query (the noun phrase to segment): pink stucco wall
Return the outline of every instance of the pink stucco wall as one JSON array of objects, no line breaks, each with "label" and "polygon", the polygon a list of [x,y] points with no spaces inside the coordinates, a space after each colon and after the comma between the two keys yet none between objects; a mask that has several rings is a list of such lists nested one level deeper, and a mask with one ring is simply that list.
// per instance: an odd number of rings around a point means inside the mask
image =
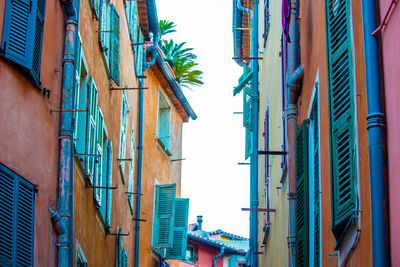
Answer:
[{"label": "pink stucco wall", "polygon": [[[212,266],[212,264],[214,257],[220,253],[220,250],[206,246],[200,243],[190,240],[188,243],[192,244],[196,246],[197,246],[198,260],[198,265],[201,266]],[[221,256],[219,259],[218,257],[216,267],[222,267],[223,265],[223,259]]]},{"label": "pink stucco wall", "polygon": [[[398,197],[400,193],[400,174],[397,169],[400,164],[400,124],[400,114],[397,109],[400,97],[400,92],[399,88],[400,80],[400,52],[399,54],[400,36],[399,32],[400,26],[400,6],[398,3],[390,15],[387,25],[382,32],[382,46],[383,68],[386,108],[387,128],[388,148],[389,184],[390,228],[391,256],[392,266],[399,266],[400,262],[400,229],[398,226],[400,223],[400,214],[398,210],[400,207],[400,198]],[[390,5],[391,0],[380,0],[380,17],[383,19]]]}]

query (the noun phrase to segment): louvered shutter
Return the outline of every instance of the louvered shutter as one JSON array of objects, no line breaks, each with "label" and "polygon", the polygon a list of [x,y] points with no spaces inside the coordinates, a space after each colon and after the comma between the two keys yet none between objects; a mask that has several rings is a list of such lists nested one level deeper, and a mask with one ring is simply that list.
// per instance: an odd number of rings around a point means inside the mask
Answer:
[{"label": "louvered shutter", "polygon": [[39,79],[42,44],[44,17],[45,11],[45,0],[6,0],[2,42],[2,48],[5,57],[10,60],[20,65],[28,70],[37,83]]},{"label": "louvered shutter", "polygon": [[123,249],[121,255],[121,260],[120,267],[128,267],[128,257],[127,253],[125,249]]},{"label": "louvered shutter", "polygon": [[337,237],[337,227],[345,222],[351,215],[356,206],[355,187],[354,183],[355,175],[355,143],[354,138],[355,134],[354,97],[353,65],[352,60],[352,50],[350,8],[350,4],[349,0],[343,0],[339,1],[331,0],[326,2],[327,34],[328,68],[330,124],[331,162],[332,196],[333,217],[332,219],[334,232]]},{"label": "louvered shutter", "polygon": [[[105,141],[103,144],[101,162],[102,160],[102,166],[101,179],[99,183],[100,186],[107,187],[108,185],[108,141]],[[109,189],[100,189],[100,206],[99,211],[105,223],[107,219],[107,196]]]},{"label": "louvered shutter", "polygon": [[308,134],[309,120],[305,120],[298,129],[296,135],[296,213],[295,211],[296,216],[295,220],[296,224],[296,266],[309,266],[309,193],[308,189],[309,185],[309,165],[308,142]]},{"label": "louvered shutter", "polygon": [[[126,149],[127,129],[127,125],[129,110],[127,99],[125,91],[122,95],[121,119],[120,132],[120,143],[119,158],[121,159],[125,159],[126,157]],[[125,162],[126,161],[123,160],[119,161],[119,165],[123,174],[124,174],[125,166]],[[122,182],[125,184],[124,176],[122,174]]]},{"label": "louvered shutter", "polygon": [[94,15],[98,20],[99,16],[99,10],[100,0],[92,0],[91,2],[94,14]]},{"label": "louvered shutter", "polygon": [[93,184],[94,172],[95,159],[94,155],[96,154],[95,145],[96,140],[95,136],[96,130],[96,118],[97,96],[98,92],[95,84],[92,77],[89,77],[88,88],[88,99],[87,103],[88,108],[87,112],[87,118],[86,120],[87,124],[86,129],[87,127],[86,136],[86,154],[91,155],[86,157],[85,162],[85,171],[89,178],[91,184]]},{"label": "louvered shutter", "polygon": [[[81,73],[82,51],[82,41],[80,36],[79,33],[76,33],[77,38],[76,39],[76,44],[75,63],[74,67],[75,69],[74,90],[74,109],[77,110],[79,109],[80,83]],[[74,144],[77,150],[78,130],[78,121],[79,113],[81,112],[74,112],[74,119],[75,123],[74,127]]]},{"label": "louvered shutter", "polygon": [[112,31],[113,31],[110,36],[110,57],[109,61],[110,73],[111,78],[119,85],[120,83],[120,18],[116,9],[114,5],[111,4],[111,21]]},{"label": "louvered shutter", "polygon": [[[109,46],[110,32],[106,32],[112,30],[110,26],[110,17],[109,6],[107,2],[107,0],[101,0],[100,3],[100,10],[99,31],[99,41],[101,50],[107,55],[109,55]],[[106,57],[106,60],[108,60],[108,57]]]},{"label": "louvered shutter", "polygon": [[[110,139],[107,144],[107,158],[108,162],[107,167],[107,186],[110,187],[112,186],[112,143],[111,139]],[[106,204],[107,208],[106,213],[106,225],[107,229],[110,229],[111,225],[111,214],[112,194],[112,190],[106,190]]]},{"label": "louvered shutter", "polygon": [[246,85],[243,91],[243,126],[247,128],[248,130],[252,131],[252,105],[252,96],[251,92],[252,88],[251,87]]},{"label": "louvered shutter", "polygon": [[34,205],[35,191],[34,186],[22,178],[0,164],[0,251],[0,266],[33,266],[34,226],[34,219],[35,209]]},{"label": "louvered shutter", "polygon": [[120,230],[117,226],[118,231],[117,229],[116,244],[115,248],[116,246],[115,254],[116,252],[115,259],[115,265],[116,267],[120,267],[121,261],[122,244],[121,235],[121,228]]},{"label": "louvered shutter", "polygon": [[[97,111],[96,133],[95,140],[95,154],[99,156],[95,158],[95,180],[94,184],[97,186],[101,186],[102,173],[103,145],[103,124],[104,122],[103,115],[100,108],[98,106],[96,107]],[[94,189],[95,198],[97,202],[98,205],[101,205],[100,198],[101,191],[105,189]]]},{"label": "louvered shutter", "polygon": [[[134,135],[133,126],[132,124],[131,140],[130,157],[131,161],[130,162],[129,175],[129,179],[128,192],[132,192],[131,193],[134,191],[134,179],[133,181],[134,176],[135,156],[135,140]],[[130,194],[128,196],[128,201],[131,212],[133,215],[133,196],[134,195]]]},{"label": "louvered shutter", "polygon": [[138,41],[137,41],[139,45],[136,45],[137,54],[136,59],[136,68],[137,76],[139,76],[143,75],[144,54],[144,51],[142,43],[144,42],[142,37],[140,33],[138,35]]},{"label": "louvered shutter", "polygon": [[132,42],[136,42],[137,28],[137,5],[136,1],[126,1],[126,7],[125,7],[127,15],[128,25],[130,36]]},{"label": "louvered shutter", "polygon": [[[89,112],[89,103],[90,99],[88,98],[89,94],[89,90],[90,84],[87,84],[87,79],[84,84],[80,86],[78,93],[79,94],[77,98],[78,102],[77,108],[80,110],[86,110],[86,112],[76,112],[75,130],[76,134],[76,151],[81,154],[85,154],[87,150],[86,146],[87,140],[86,142],[88,128],[87,127],[87,120]],[[86,164],[87,162],[86,157],[80,156],[81,161],[83,161],[86,170]]]},{"label": "louvered shutter", "polygon": [[245,132],[245,160],[249,158],[252,152],[252,132],[248,129],[246,127]]},{"label": "louvered shutter", "polygon": [[153,247],[158,248],[167,248],[172,247],[173,239],[173,229],[174,223],[173,218],[175,211],[175,204],[176,184],[169,184],[165,185],[156,185],[156,193],[155,214],[154,218],[153,239]]},{"label": "louvered shutter", "polygon": [[188,210],[189,212],[189,199],[177,198],[175,202],[175,213],[174,217],[173,238],[173,244],[172,248],[167,249],[167,258],[170,259],[182,260],[186,260],[187,238]]}]

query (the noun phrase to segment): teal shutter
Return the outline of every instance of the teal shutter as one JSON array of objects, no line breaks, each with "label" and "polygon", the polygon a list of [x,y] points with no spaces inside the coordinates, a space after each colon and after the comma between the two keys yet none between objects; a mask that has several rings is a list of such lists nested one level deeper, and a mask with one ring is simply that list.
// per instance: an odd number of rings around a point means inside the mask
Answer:
[{"label": "teal shutter", "polygon": [[248,130],[252,131],[252,96],[251,92],[252,88],[250,86],[246,85],[243,92],[243,126],[247,128]]},{"label": "teal shutter", "polygon": [[27,69],[35,81],[39,81],[43,31],[45,8],[45,0],[6,0],[5,7],[2,41],[1,47],[5,57]]},{"label": "teal shutter", "polygon": [[[79,109],[80,81],[81,77],[82,51],[82,41],[79,32],[75,35],[77,36],[76,41],[76,46],[75,63],[74,67],[75,69],[74,90],[74,109],[77,110]],[[74,128],[74,144],[77,149],[78,126],[77,128],[78,122],[79,112],[74,112],[74,119],[75,123]]]},{"label": "teal shutter", "polygon": [[[108,185],[108,140],[103,142],[102,153],[101,160],[102,164],[102,168],[101,177],[99,184],[100,186],[107,187]],[[100,202],[99,200],[100,205],[99,210],[104,222],[106,223],[107,219],[107,197],[108,191],[112,191],[111,190],[105,189],[101,189],[99,190],[100,198]]]},{"label": "teal shutter", "polygon": [[[100,107],[97,106],[97,120],[96,125],[95,154],[99,156],[95,158],[95,178],[94,185],[99,186],[101,186],[102,182],[101,183],[102,175],[102,167],[103,161],[102,163],[103,155],[103,125],[104,121],[102,112],[101,111]],[[105,189],[94,189],[95,198],[97,202],[97,205],[101,205],[101,196],[100,198],[101,192]]]},{"label": "teal shutter", "polygon": [[111,78],[119,85],[120,83],[120,18],[116,9],[114,5],[111,4],[111,19],[112,31],[113,31],[110,36],[110,57],[109,61],[110,73]]},{"label": "teal shutter", "polygon": [[138,15],[137,14],[137,5],[136,1],[126,1],[125,4],[126,14],[127,12],[128,25],[130,36],[132,42],[136,42],[137,30]]},{"label": "teal shutter", "polygon": [[[136,70],[137,76],[139,76],[143,75],[144,54],[144,52],[143,45],[136,45],[136,53],[137,51],[136,58]],[[144,42],[142,37],[140,33],[138,35],[137,43],[141,44],[142,43]]]},{"label": "teal shutter", "polygon": [[34,240],[34,221],[35,207],[34,203],[35,195],[35,189],[33,185],[7,168],[0,164],[0,252],[0,266],[33,266]]},{"label": "teal shutter", "polygon": [[120,266],[123,267],[128,267],[128,257],[127,253],[125,249],[122,250],[121,258],[121,262]]},{"label": "teal shutter", "polygon": [[[131,159],[130,163],[129,174],[129,179],[128,192],[132,193],[134,189],[134,179],[133,181],[134,176],[135,156],[135,140],[134,136],[133,125],[132,126],[131,139],[130,158]],[[133,195],[129,194],[128,197],[128,201],[131,213],[133,214],[133,199],[134,201]]]},{"label": "teal shutter", "polygon": [[[121,119],[120,132],[120,137],[119,158],[121,159],[125,159],[126,157],[126,149],[127,129],[127,125],[129,110],[127,99],[125,91],[122,95]],[[124,174],[125,166],[125,162],[126,161],[122,160],[118,162],[122,173],[122,181],[125,185]]]},{"label": "teal shutter", "polygon": [[[108,162],[107,167],[107,186],[110,187],[112,186],[112,142],[110,139],[107,144],[107,158]],[[111,218],[112,190],[106,190],[106,204],[107,208],[106,213],[106,228],[109,229],[111,228]]]},{"label": "teal shutter", "polygon": [[176,184],[169,184],[165,185],[156,185],[156,193],[155,214],[154,218],[153,239],[153,247],[158,248],[167,248],[172,247],[173,241],[173,229],[174,223],[173,218],[175,211],[175,204]]},{"label": "teal shutter", "polygon": [[245,132],[245,160],[247,160],[250,156],[252,152],[252,132],[248,129],[246,127]]},{"label": "teal shutter", "polygon": [[[110,24],[110,8],[108,4],[108,0],[101,0],[100,3],[100,10],[99,31],[99,41],[101,50],[107,55],[109,55],[109,40],[111,35],[110,32],[106,32],[112,30]],[[107,56],[106,55],[106,60],[108,60]]]},{"label": "teal shutter", "polygon": [[298,129],[296,135],[296,213],[295,211],[296,216],[295,220],[296,224],[296,266],[309,266],[309,193],[308,189],[309,183],[309,163],[308,144],[309,120],[305,120]]},{"label": "teal shutter", "polygon": [[115,265],[116,267],[120,267],[121,261],[122,244],[121,235],[121,229],[118,228],[117,232],[116,241],[116,249],[115,254],[116,252],[115,261]]},{"label": "teal shutter", "polygon": [[[88,83],[88,98],[87,105],[88,109],[86,113],[87,113],[87,117],[86,121],[87,125],[86,138],[86,154],[92,155],[96,155],[95,145],[96,139],[95,141],[96,126],[97,96],[98,92],[95,84],[91,76]],[[85,162],[85,171],[89,178],[91,184],[93,184],[94,172],[94,167],[96,158],[93,156],[87,156]]]},{"label": "teal shutter", "polygon": [[337,239],[343,226],[351,216],[356,207],[355,182],[355,125],[354,88],[352,54],[352,49],[350,9],[350,4],[349,0],[336,1],[326,1],[327,35],[328,69],[328,86],[330,126],[331,169],[332,199],[332,216],[333,230]]},{"label": "teal shutter", "polygon": [[100,6],[99,8],[100,2],[100,0],[91,0],[92,7],[93,13],[94,11],[94,15],[98,20],[99,16],[99,12]]},{"label": "teal shutter", "polygon": [[[77,108],[81,110],[86,110],[86,112],[76,112],[75,130],[76,134],[76,149],[77,153],[84,154],[87,150],[86,146],[87,130],[88,130],[87,125],[87,120],[89,112],[89,90],[90,84],[88,84],[88,80],[86,79],[83,84],[80,84],[77,100]],[[81,160],[85,165],[87,161],[86,157],[80,157]],[[86,170],[86,164],[85,167]]]},{"label": "teal shutter", "polygon": [[188,213],[189,209],[189,199],[177,198],[175,202],[175,213],[174,217],[173,238],[173,244],[172,248],[167,248],[167,258],[169,259],[186,260],[187,238]]}]

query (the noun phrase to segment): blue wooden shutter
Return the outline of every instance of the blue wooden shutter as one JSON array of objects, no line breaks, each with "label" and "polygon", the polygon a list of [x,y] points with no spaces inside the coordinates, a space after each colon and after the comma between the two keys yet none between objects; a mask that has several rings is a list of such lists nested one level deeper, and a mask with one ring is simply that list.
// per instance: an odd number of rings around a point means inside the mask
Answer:
[{"label": "blue wooden shutter", "polygon": [[94,15],[98,20],[99,16],[99,10],[100,0],[92,0],[91,3],[92,5],[92,9],[94,13]]},{"label": "blue wooden shutter", "polygon": [[[108,152],[107,158],[108,162],[107,167],[107,186],[110,187],[112,186],[112,143],[111,138],[108,142],[107,147],[107,154]],[[111,225],[111,212],[112,194],[112,190],[105,190],[107,191],[106,200],[107,211],[106,212],[106,225],[107,229],[110,229]]]},{"label": "blue wooden shutter", "polygon": [[[89,77],[88,88],[88,98],[87,105],[88,109],[86,113],[87,113],[87,118],[86,120],[87,124],[86,129],[87,127],[86,136],[86,154],[92,155],[96,155],[95,147],[96,137],[95,139],[96,127],[96,118],[97,96],[98,92],[95,84],[92,77]],[[85,162],[85,171],[89,178],[91,184],[93,184],[94,172],[95,156],[87,156]]]},{"label": "blue wooden shutter", "polygon": [[127,253],[125,249],[123,249],[121,255],[121,262],[120,266],[123,267],[128,267],[128,257]]},{"label": "blue wooden shutter", "polygon": [[115,259],[115,265],[116,267],[120,267],[121,259],[122,246],[121,233],[121,228],[120,230],[117,226],[116,246],[115,254],[116,252]]},{"label": "blue wooden shutter", "polygon": [[[110,26],[110,14],[109,10],[110,10],[107,0],[101,0],[100,3],[100,10],[99,31],[99,41],[101,50],[107,55],[109,55],[109,46],[110,32],[106,32],[112,30]],[[107,56],[105,60],[108,60]]]},{"label": "blue wooden shutter", "polygon": [[132,42],[136,42],[137,28],[137,5],[136,1],[126,1],[125,4],[126,5],[125,7],[127,16],[129,32]]},{"label": "blue wooden shutter", "polygon": [[[99,185],[107,188],[108,184],[108,140],[107,140],[103,142],[102,155],[101,159],[102,161],[102,166],[101,179]],[[107,195],[110,190],[106,189],[101,189],[100,192],[100,213],[105,223],[106,223],[107,219]]]},{"label": "blue wooden shutter", "polygon": [[186,260],[187,238],[188,210],[189,212],[189,199],[177,198],[175,202],[174,226],[173,229],[173,244],[172,248],[167,249],[167,258],[169,259]]},{"label": "blue wooden shutter", "polygon": [[42,42],[45,7],[45,0],[6,0],[4,19],[2,41],[2,48],[5,57],[27,69],[37,83],[39,80]]},{"label": "blue wooden shutter", "polygon": [[245,159],[248,159],[250,156],[252,152],[252,132],[248,129],[246,127],[245,132]]},{"label": "blue wooden shutter", "polygon": [[[80,110],[86,110],[86,112],[76,112],[75,130],[76,134],[76,149],[77,153],[83,154],[87,151],[86,147],[87,129],[88,131],[87,125],[87,121],[89,110],[89,89],[90,85],[88,83],[87,78],[84,83],[80,85],[78,93],[77,102],[78,100],[77,107]],[[87,162],[85,157],[81,157],[79,158],[84,161],[85,167]]]},{"label": "blue wooden shutter", "polygon": [[136,45],[135,48],[136,46],[136,72],[137,76],[139,76],[143,75],[143,71],[144,57],[144,53],[143,44],[142,46],[141,43],[143,43],[144,42],[142,37],[140,33],[138,35],[137,43],[139,43],[140,45]]},{"label": "blue wooden shutter", "polygon": [[309,120],[305,120],[298,129],[296,135],[296,213],[295,211],[296,216],[295,220],[296,224],[296,266],[309,266],[309,193],[308,189],[309,183],[309,165],[308,144]]},{"label": "blue wooden shutter", "polygon": [[[101,111],[100,107],[97,106],[97,116],[96,114],[97,119],[96,126],[95,147],[95,154],[99,156],[95,158],[95,177],[94,185],[99,186],[101,186],[102,173],[103,145],[103,125],[104,121],[102,112]],[[98,205],[102,205],[100,201],[101,199],[100,195],[102,190],[105,190],[103,189],[94,189],[95,198],[97,202]]]},{"label": "blue wooden shutter", "polygon": [[[134,176],[135,158],[135,138],[133,129],[133,125],[132,124],[131,139],[130,158],[131,159],[130,163],[129,174],[129,179],[128,192],[131,192],[131,194],[134,190],[134,179],[133,181]],[[133,195],[129,194],[128,197],[128,201],[131,213],[133,214],[133,199],[134,201]]]},{"label": "blue wooden shutter", "polygon": [[110,56],[109,60],[110,74],[111,77],[119,86],[120,82],[120,18],[116,9],[114,5],[111,4],[111,19],[112,31],[113,31],[110,36]]},{"label": "blue wooden shutter", "polygon": [[352,54],[352,40],[350,12],[350,0],[345,0],[337,1],[331,0],[325,3],[326,12],[328,73],[328,86],[330,126],[331,169],[332,199],[332,219],[333,229],[336,239],[341,234],[341,230],[351,216],[356,208],[355,179],[355,122],[354,86]]},{"label": "blue wooden shutter", "polygon": [[154,222],[153,235],[153,247],[158,248],[165,248],[172,247],[173,241],[173,216],[175,212],[175,204],[176,184],[169,184],[165,185],[156,185],[156,197]]},{"label": "blue wooden shutter", "polygon": [[[79,32],[77,32],[76,35],[77,36],[76,41],[76,46],[75,63],[74,67],[75,69],[74,90],[74,109],[77,110],[79,109],[80,81],[81,77],[82,51],[82,41]],[[74,143],[75,147],[77,147],[78,127],[77,128],[78,122],[79,112],[74,112],[74,123],[75,121],[74,130]]]},{"label": "blue wooden shutter", "polygon": [[247,128],[248,130],[252,131],[252,96],[251,92],[252,88],[250,86],[246,85],[243,91],[243,126]]},{"label": "blue wooden shutter", "polygon": [[[119,158],[121,159],[125,159],[126,157],[126,151],[127,127],[129,108],[126,94],[125,91],[122,95],[121,119],[120,132],[120,137]],[[126,161],[122,160],[118,162],[121,169],[122,175],[123,173],[124,175],[125,166],[125,162]],[[122,181],[125,185],[125,180],[123,175],[122,176]]]}]

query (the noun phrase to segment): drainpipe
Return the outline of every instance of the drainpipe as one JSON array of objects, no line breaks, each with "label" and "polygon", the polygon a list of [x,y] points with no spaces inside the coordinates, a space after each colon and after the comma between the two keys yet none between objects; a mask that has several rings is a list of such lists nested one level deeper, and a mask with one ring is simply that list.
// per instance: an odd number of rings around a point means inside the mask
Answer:
[{"label": "drainpipe", "polygon": [[246,12],[250,14],[252,17],[252,11],[250,9],[246,8],[241,4],[241,0],[237,0],[237,5],[238,9],[244,12]]},{"label": "drainpipe", "polygon": [[[136,218],[135,225],[135,250],[134,267],[139,267],[139,259],[140,237],[140,230],[141,208],[141,197],[142,176],[143,154],[143,118],[144,96],[144,90],[139,90],[139,115],[138,138],[138,156],[137,179],[137,186],[135,218]],[[149,19],[149,26],[150,30],[153,34],[153,45],[148,49],[151,54],[152,59],[148,62],[145,62],[143,73],[153,64],[156,62],[157,54],[157,49],[156,48],[160,39],[160,34],[157,14],[155,0],[146,0],[146,4],[147,12]],[[144,83],[143,78],[140,78],[139,83],[139,87],[142,88],[144,87]]]},{"label": "drainpipe", "polygon": [[252,58],[254,58],[251,63],[253,73],[252,82],[252,126],[252,146],[253,150],[251,154],[250,163],[251,163],[250,170],[250,208],[252,209],[250,212],[250,251],[252,267],[258,267],[258,256],[254,253],[258,251],[258,214],[256,210],[259,204],[258,199],[258,118],[259,106],[258,99],[259,95],[258,88],[258,62],[256,58],[258,57],[258,0],[253,0],[253,14],[251,24],[252,24],[251,41],[251,49],[250,53]]},{"label": "drainpipe", "polygon": [[384,111],[384,95],[381,75],[380,60],[379,39],[372,36],[373,31],[378,27],[377,18],[377,10],[378,1],[370,1],[362,0],[362,9],[364,33],[364,43],[367,95],[367,125],[369,140],[368,144],[369,148],[370,176],[371,198],[372,238],[373,266],[390,266],[389,233],[388,194],[387,160],[386,149],[386,125]]},{"label": "drainpipe", "polygon": [[213,259],[213,263],[212,267],[216,267],[216,263],[217,259],[223,255],[224,253],[225,247],[222,247],[219,254],[214,257]]},{"label": "drainpipe", "polygon": [[[58,263],[59,267],[73,266],[72,236],[73,224],[73,166],[73,117],[71,112],[61,112],[59,135],[60,142],[59,147],[58,191],[57,210],[50,209],[51,218],[56,230],[57,235]],[[66,30],[65,35],[65,42],[63,62],[63,74],[62,87],[61,110],[73,110],[73,93],[74,71],[76,33],[78,21],[78,16],[74,6],[74,1],[70,0],[68,1],[61,1],[62,6],[66,15],[65,26]],[[79,7],[79,0],[77,4]]]},{"label": "drainpipe", "polygon": [[291,0],[291,16],[289,28],[289,39],[291,42],[286,44],[288,48],[287,63],[287,95],[288,99],[287,114],[287,127],[288,149],[289,154],[288,161],[288,183],[289,219],[288,234],[289,262],[289,266],[295,266],[295,242],[296,238],[295,215],[295,209],[296,203],[295,199],[296,185],[296,179],[295,175],[296,171],[296,154],[295,149],[297,125],[297,103],[299,92],[301,88],[301,82],[303,75],[303,67],[298,67],[300,62],[299,47],[299,28],[297,14],[298,4],[296,0]]}]

